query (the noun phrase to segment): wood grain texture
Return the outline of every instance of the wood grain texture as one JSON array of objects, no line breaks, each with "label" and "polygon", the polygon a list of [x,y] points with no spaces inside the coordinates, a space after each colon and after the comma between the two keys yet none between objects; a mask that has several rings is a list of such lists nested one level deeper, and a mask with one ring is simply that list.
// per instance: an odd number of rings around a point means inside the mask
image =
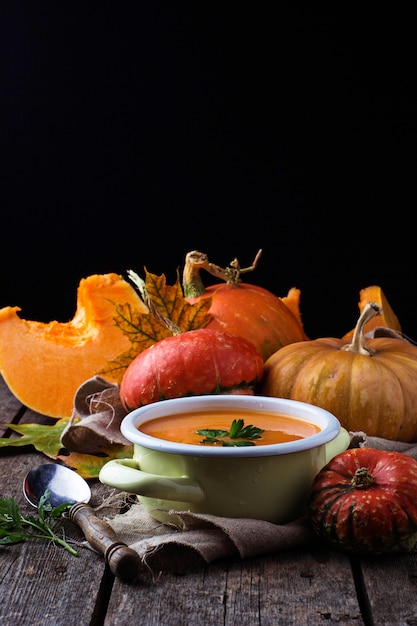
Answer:
[{"label": "wood grain texture", "polygon": [[126,587],[115,582],[105,621],[105,626],[125,624],[135,616],[147,614],[146,623],[160,626],[165,625],[217,624],[249,626],[256,624],[294,626],[333,623],[348,625],[355,624],[364,625],[357,598],[349,558],[345,555],[330,551],[311,554],[301,550],[293,550],[281,554],[242,561],[237,559],[218,562],[196,570],[179,573],[162,573],[152,585],[138,585],[129,592]]},{"label": "wood grain texture", "polygon": [[375,624],[379,626],[390,626],[394,624],[404,624],[408,626],[417,626],[417,552],[408,554],[384,555],[376,559],[368,558],[360,559],[360,567],[369,607],[369,611],[373,618]]},{"label": "wood grain texture", "polygon": [[[72,626],[77,623],[83,626],[121,626],[138,623],[148,626],[251,626],[328,626],[332,624],[347,626],[398,626],[417,624],[417,553],[367,558],[354,557],[319,545],[308,549],[297,548],[262,557],[243,560],[238,558],[224,559],[206,564],[192,556],[178,560],[178,554],[173,554],[168,567],[134,583],[125,583],[114,577],[102,557],[83,544],[84,537],[79,528],[66,518],[60,522],[67,539],[73,541],[80,555],[75,558],[63,549],[41,540],[31,540],[11,547],[0,546],[0,624],[6,626]],[[1,497],[14,497],[25,514],[34,512],[23,496],[22,486],[25,475],[34,466],[48,460],[28,445],[24,448],[0,448]],[[49,423],[49,419],[21,406],[0,378],[0,413],[2,422],[8,423],[16,419],[20,423]],[[112,490],[96,481],[91,481],[92,504],[100,502]],[[7,436],[17,436],[8,430]]]}]

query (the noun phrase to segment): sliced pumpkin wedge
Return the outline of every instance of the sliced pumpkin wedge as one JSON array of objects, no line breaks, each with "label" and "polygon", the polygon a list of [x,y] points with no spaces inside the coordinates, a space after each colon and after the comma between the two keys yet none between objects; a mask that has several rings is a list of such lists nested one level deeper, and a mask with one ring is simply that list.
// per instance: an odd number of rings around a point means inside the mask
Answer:
[{"label": "sliced pumpkin wedge", "polygon": [[0,371],[10,390],[20,402],[31,409],[53,418],[71,417],[75,393],[81,384],[101,371],[106,364],[130,348],[130,342],[114,322],[117,304],[128,304],[137,310],[147,312],[147,308],[133,287],[117,274],[92,275],[81,280],[78,287],[76,311],[72,320],[65,323],[54,321],[47,323],[26,320],[19,317],[19,306],[0,308]]},{"label": "sliced pumpkin wedge", "polygon": [[279,297],[284,303],[291,311],[298,321],[303,327],[303,323],[300,308],[300,304],[301,290],[295,287],[289,289],[287,296]]},{"label": "sliced pumpkin wedge", "polygon": [[[376,285],[371,285],[359,291],[360,298],[358,305],[361,314],[368,302],[376,302],[382,309],[382,313],[372,318],[364,327],[365,333],[369,332],[377,327],[381,327],[389,328],[398,332],[401,333],[402,329],[397,316],[391,307],[381,287]],[[350,339],[353,335],[354,329],[345,334],[343,338]]]}]

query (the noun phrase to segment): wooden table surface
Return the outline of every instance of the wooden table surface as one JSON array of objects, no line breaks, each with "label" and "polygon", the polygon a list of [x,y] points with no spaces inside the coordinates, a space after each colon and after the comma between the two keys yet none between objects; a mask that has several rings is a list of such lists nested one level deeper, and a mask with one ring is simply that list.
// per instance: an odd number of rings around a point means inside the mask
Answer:
[{"label": "wooden table surface", "polygon": [[[152,582],[123,583],[112,575],[102,556],[80,546],[78,558],[46,541],[30,540],[10,547],[0,546],[0,626],[99,626],[125,626],[129,624],[177,626],[194,624],[200,626],[315,625],[417,626],[417,553],[363,558],[353,557],[327,548],[293,549],[258,558],[243,560],[237,557],[217,561],[209,565],[192,565],[184,571],[163,572]],[[22,486],[25,475],[34,466],[50,460],[27,445],[21,448],[8,447],[0,449],[1,497],[14,497],[25,514],[34,512],[23,496]],[[0,423],[53,423],[53,421],[22,406],[0,378]],[[82,532],[68,520],[64,524],[67,536],[82,542]],[[92,481],[92,504],[109,489],[97,481]],[[0,437],[18,436],[0,425]]]}]

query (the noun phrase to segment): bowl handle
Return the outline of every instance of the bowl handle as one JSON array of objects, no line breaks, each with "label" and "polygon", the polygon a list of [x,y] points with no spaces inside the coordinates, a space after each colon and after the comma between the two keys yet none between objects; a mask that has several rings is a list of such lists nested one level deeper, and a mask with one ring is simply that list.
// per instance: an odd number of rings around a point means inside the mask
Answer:
[{"label": "bowl handle", "polygon": [[189,502],[201,502],[204,498],[204,494],[201,488],[197,482],[183,476],[179,477],[158,475],[147,473],[139,469],[139,465],[134,459],[128,458],[123,459],[114,459],[107,462],[101,469],[99,475],[99,480],[103,483],[127,492],[151,498]]},{"label": "bowl handle", "polygon": [[335,456],[341,452],[345,451],[349,447],[350,443],[350,436],[348,432],[345,428],[341,427],[339,432],[337,436],[332,440],[325,444],[325,448],[326,464]]}]

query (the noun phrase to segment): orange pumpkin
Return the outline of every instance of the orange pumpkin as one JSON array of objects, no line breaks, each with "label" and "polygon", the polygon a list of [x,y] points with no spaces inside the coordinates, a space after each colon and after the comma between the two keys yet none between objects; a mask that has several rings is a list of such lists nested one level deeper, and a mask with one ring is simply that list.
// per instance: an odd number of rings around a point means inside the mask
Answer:
[{"label": "orange pumpkin", "polygon": [[114,323],[116,305],[128,303],[138,311],[148,311],[133,287],[120,276],[113,274],[93,275],[81,280],[78,288],[76,313],[72,321],[65,323],[54,321],[44,323],[22,319],[18,316],[19,306],[0,308],[0,371],[13,394],[26,406],[38,412],[54,418],[71,417],[75,392],[82,383],[104,369],[107,363],[129,349],[130,341]]},{"label": "orange pumpkin", "polygon": [[[229,272],[209,263],[206,255],[197,251],[187,253],[183,275],[183,285],[184,295],[190,303],[196,302],[199,298],[212,297],[212,302],[209,312],[211,319],[207,324],[208,328],[223,331],[243,337],[257,348],[265,360],[277,350],[283,346],[308,339],[303,327],[299,307],[300,291],[294,288],[284,300],[264,288],[239,281],[239,270]],[[201,267],[219,277],[231,278],[226,282],[205,287],[200,276]],[[286,300],[290,306],[285,305]]]},{"label": "orange pumpkin", "polygon": [[365,338],[364,327],[373,316],[382,314],[381,308],[375,303],[368,303],[360,317],[351,344],[347,339],[323,338],[292,344],[281,348],[266,361],[261,391],[264,395],[289,398],[319,406],[333,413],[348,431],[365,431],[368,435],[406,442],[417,441],[417,421],[416,417],[417,395],[417,347],[402,339],[390,337]]}]

